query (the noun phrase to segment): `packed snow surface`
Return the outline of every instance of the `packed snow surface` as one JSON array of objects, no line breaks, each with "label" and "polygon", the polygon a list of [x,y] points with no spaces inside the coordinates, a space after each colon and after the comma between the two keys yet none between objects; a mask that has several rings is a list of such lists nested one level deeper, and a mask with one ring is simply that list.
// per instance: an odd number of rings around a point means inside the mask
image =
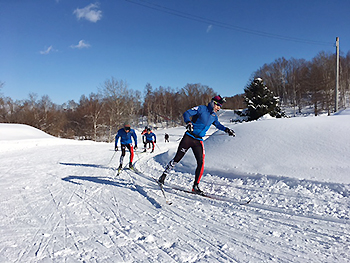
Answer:
[{"label": "packed snow surface", "polygon": [[[116,168],[119,164],[120,151],[114,152],[114,143],[99,143],[55,138],[29,126],[14,124],[0,124],[0,262],[344,262],[350,262],[350,118],[349,109],[331,116],[307,117],[282,119],[264,118],[254,122],[236,124],[230,123],[233,111],[220,111],[219,121],[236,131],[236,137],[230,137],[213,127],[209,131],[205,141],[206,156],[205,171],[199,187],[206,192],[222,197],[225,201],[211,199],[175,190],[170,186],[177,186],[190,190],[194,179],[195,161],[191,149],[166,179],[165,195],[173,204],[168,205],[152,177],[158,178],[169,160],[173,157],[185,129],[181,127],[154,131],[157,136],[157,145],[154,153],[142,153],[141,129],[138,132],[139,148],[136,152],[134,162],[139,173],[125,169],[116,177]],[[164,143],[164,133],[170,134],[170,143]],[[249,199],[253,200],[247,205],[239,204]],[[129,157],[128,153],[123,162],[126,166]]]}]

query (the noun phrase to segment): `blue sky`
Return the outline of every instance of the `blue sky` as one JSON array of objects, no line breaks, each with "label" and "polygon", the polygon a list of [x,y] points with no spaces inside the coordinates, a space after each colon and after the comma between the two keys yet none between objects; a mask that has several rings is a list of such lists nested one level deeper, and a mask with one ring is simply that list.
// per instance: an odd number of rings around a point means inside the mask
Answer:
[{"label": "blue sky", "polygon": [[242,1],[218,0],[102,0],[98,1],[76,0],[0,0],[0,82],[6,83],[0,93],[15,100],[27,99],[30,93],[37,93],[39,98],[47,94],[54,103],[61,104],[70,100],[79,101],[80,95],[88,95],[92,92],[97,92],[107,79],[113,78],[127,82],[130,89],[143,91],[148,82],[155,88],[162,87],[181,88],[188,83],[199,83],[209,86],[223,96],[231,96],[242,93],[252,73],[265,64],[282,57],[310,60],[322,51],[335,53],[335,37],[340,37],[340,49],[345,55],[350,49],[349,17],[350,1],[328,0],[313,1],[309,0],[294,1],[280,0],[267,1],[249,0]]}]

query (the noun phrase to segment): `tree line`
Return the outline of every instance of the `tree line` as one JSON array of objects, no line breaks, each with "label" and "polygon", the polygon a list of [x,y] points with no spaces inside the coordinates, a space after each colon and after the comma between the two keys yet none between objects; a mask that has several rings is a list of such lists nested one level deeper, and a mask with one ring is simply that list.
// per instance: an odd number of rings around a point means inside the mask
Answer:
[{"label": "tree line", "polygon": [[37,128],[47,133],[61,138],[82,139],[87,139],[97,141],[105,141],[109,142],[113,140],[116,130],[120,128],[126,121],[131,123],[135,127],[150,126],[155,127],[159,125],[167,127],[182,125],[182,114],[190,107],[202,104],[207,104],[216,93],[213,89],[205,85],[199,84],[188,84],[183,88],[176,90],[169,87],[159,87],[155,89],[149,84],[146,85],[142,102],[142,96],[140,91],[135,91],[129,88],[126,82],[113,78],[106,80],[96,93],[91,93],[87,96],[83,94],[78,102],[71,100],[62,105],[58,105],[52,102],[50,98],[46,95],[39,98],[37,94],[29,94],[29,99],[13,101],[11,98],[0,96],[0,122],[5,123],[17,123],[26,124]]},{"label": "tree line", "polygon": [[[151,84],[146,84],[143,93],[130,89],[125,81],[118,80],[113,77],[108,79],[98,88],[98,92],[82,96],[78,102],[71,100],[61,105],[54,104],[46,94],[40,98],[35,94],[30,94],[28,99],[15,101],[0,94],[0,123],[22,123],[35,127],[47,133],[61,138],[84,139],[99,141],[112,141],[116,131],[126,121],[131,122],[134,127],[151,126],[171,127],[183,124],[182,116],[183,112],[194,106],[208,103],[217,93],[210,87],[199,83],[189,84],[182,88],[161,87],[153,88]],[[316,116],[321,111],[332,112],[334,108],[335,70],[335,54],[321,52],[310,61],[292,58],[288,60],[282,57],[269,64],[265,64],[251,75],[251,79],[247,83],[247,87],[257,78],[261,78],[266,86],[278,97],[281,108],[294,107],[296,114],[301,112],[306,107],[313,107]],[[340,57],[340,75],[339,108],[349,107],[350,89],[350,52],[345,56]],[[230,109],[243,109],[248,107],[245,98],[247,94],[238,94],[227,98],[223,108]],[[4,86],[0,81],[0,88]]]},{"label": "tree line", "polygon": [[[336,71],[336,58],[334,54],[322,51],[315,56],[310,62],[303,59],[296,59],[292,58],[288,60],[283,57],[276,60],[272,63],[264,65],[253,74],[252,79],[259,77],[263,79],[265,84],[274,94],[280,98],[281,105],[284,107],[293,107],[296,114],[301,112],[304,107],[313,107],[314,113],[317,116],[321,111],[325,111],[329,114],[335,109],[335,93]],[[345,56],[340,56],[339,101],[339,108],[344,108],[349,107],[350,103],[350,52]]]}]

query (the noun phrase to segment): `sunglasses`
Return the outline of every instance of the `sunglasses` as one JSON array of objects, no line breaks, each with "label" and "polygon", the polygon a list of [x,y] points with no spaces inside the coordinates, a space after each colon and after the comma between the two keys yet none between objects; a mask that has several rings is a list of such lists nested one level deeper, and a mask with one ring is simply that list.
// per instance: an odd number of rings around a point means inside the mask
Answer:
[{"label": "sunglasses", "polygon": [[218,103],[217,101],[213,101],[215,105],[220,106],[218,107],[222,107],[222,104]]},{"label": "sunglasses", "polygon": [[123,128],[127,131],[130,131],[131,128],[129,127],[125,127]]}]

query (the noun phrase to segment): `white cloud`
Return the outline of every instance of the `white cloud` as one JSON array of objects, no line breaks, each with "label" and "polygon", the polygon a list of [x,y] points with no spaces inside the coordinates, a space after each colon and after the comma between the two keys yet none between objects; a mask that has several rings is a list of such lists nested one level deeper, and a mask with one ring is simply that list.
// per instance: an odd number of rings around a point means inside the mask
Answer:
[{"label": "white cloud", "polygon": [[51,52],[55,51],[53,48],[52,44],[51,46],[46,49],[47,50],[40,51],[40,54],[45,55],[49,54]]},{"label": "white cloud", "polygon": [[208,33],[212,30],[213,26],[214,25],[210,25],[207,27],[207,31],[206,32]]},{"label": "white cloud", "polygon": [[82,19],[83,18],[91,22],[96,22],[102,18],[102,11],[100,10],[98,10],[98,4],[91,4],[81,9],[78,8],[74,10],[73,14],[75,14],[78,20]]},{"label": "white cloud", "polygon": [[80,40],[78,44],[76,45],[71,45],[71,48],[76,48],[80,49],[85,48],[89,48],[90,46],[91,45],[87,43],[86,44],[84,40]]}]

